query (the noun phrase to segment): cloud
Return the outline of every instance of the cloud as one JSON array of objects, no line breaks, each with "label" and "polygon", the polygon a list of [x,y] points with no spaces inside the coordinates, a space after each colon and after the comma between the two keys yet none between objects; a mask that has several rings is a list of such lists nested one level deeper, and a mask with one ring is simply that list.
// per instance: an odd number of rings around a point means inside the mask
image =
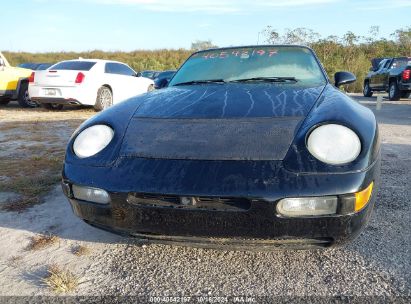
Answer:
[{"label": "cloud", "polygon": [[231,1],[227,0],[209,0],[205,2],[201,2],[186,0],[117,0],[93,0],[96,2],[113,5],[130,5],[139,7],[143,9],[152,11],[173,12],[198,12],[221,13],[232,13],[241,11],[241,9]]},{"label": "cloud", "polygon": [[308,6],[329,4],[341,1],[339,0],[255,0],[251,2],[248,0],[209,0],[205,1],[183,0],[86,0],[102,4],[113,5],[126,5],[139,7],[146,10],[164,12],[198,12],[218,14],[229,13],[241,13],[253,11],[261,11],[267,9],[282,8],[302,6]]},{"label": "cloud", "polygon": [[306,6],[324,4],[329,4],[334,3],[339,1],[337,0],[308,0],[310,1],[304,0],[290,0],[286,1],[258,1],[256,2],[261,2],[260,4],[261,6],[272,7],[287,7]]},{"label": "cloud", "polygon": [[399,0],[383,1],[377,2],[379,1],[373,1],[367,0],[369,1],[365,1],[359,2],[355,7],[359,10],[371,11],[376,10],[384,10],[399,9],[409,7],[411,7],[411,1],[409,0]]},{"label": "cloud", "polygon": [[[123,6],[135,7],[142,10],[158,12],[191,13],[197,12],[207,14],[250,14],[270,10],[309,8],[321,6],[332,6],[337,9],[342,6],[361,11],[368,10],[390,10],[411,7],[411,0],[251,0],[209,0],[205,1],[191,0],[59,0],[57,1],[74,2],[80,3],[86,2],[104,5]],[[37,2],[55,2],[58,0],[31,0]]]},{"label": "cloud", "polygon": [[204,29],[212,27],[212,24],[208,23],[201,23],[197,25],[198,28],[202,28]]}]

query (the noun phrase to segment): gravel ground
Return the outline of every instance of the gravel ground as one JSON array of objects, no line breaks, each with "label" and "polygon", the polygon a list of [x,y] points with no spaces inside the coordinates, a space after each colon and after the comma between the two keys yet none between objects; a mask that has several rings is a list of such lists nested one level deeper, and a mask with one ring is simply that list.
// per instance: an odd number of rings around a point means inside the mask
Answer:
[{"label": "gravel ground", "polygon": [[[74,217],[60,190],[56,188],[43,203],[21,214],[0,211],[0,248],[0,295],[48,295],[52,293],[37,280],[30,279],[30,275],[42,276],[44,263],[57,262],[73,270],[84,281],[72,295],[208,296],[307,296],[326,297],[364,296],[371,302],[385,300],[398,301],[405,296],[411,297],[411,217],[409,200],[411,185],[411,101],[391,102],[385,101],[382,110],[376,111],[375,98],[355,98],[373,110],[379,120],[382,139],[382,181],[373,215],[367,228],[356,240],[343,248],[306,251],[291,250],[268,252],[238,252],[163,245],[143,245],[134,240],[112,235],[88,226]],[[58,248],[50,248],[34,253],[24,251],[30,235],[48,230],[61,238]],[[68,251],[76,244],[85,244],[93,250],[88,257],[76,257]],[[9,259],[16,255],[21,256],[21,262],[13,266]],[[14,237],[13,243],[4,248],[4,242]]]}]

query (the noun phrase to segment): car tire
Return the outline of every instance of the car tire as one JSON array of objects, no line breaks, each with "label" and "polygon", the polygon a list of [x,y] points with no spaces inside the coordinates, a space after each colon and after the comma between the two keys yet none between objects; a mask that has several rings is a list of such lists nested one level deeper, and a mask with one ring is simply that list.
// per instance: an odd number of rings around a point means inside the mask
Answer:
[{"label": "car tire", "polygon": [[62,110],[64,105],[60,104],[44,103],[42,103],[41,106],[46,109],[51,110]]},{"label": "car tire", "polygon": [[7,98],[2,98],[4,99],[0,99],[0,106],[4,106],[8,104],[11,100]]},{"label": "car tire", "polygon": [[105,86],[103,86],[98,89],[96,101],[94,107],[95,111],[101,111],[106,109],[113,105],[113,97],[112,92],[109,87]]},{"label": "car tire", "polygon": [[399,89],[396,81],[391,81],[389,85],[389,90],[388,92],[389,96],[389,100],[394,101],[398,101],[400,99],[400,95],[401,93]]},{"label": "car tire", "polygon": [[369,83],[367,80],[364,84],[363,93],[364,97],[370,97],[374,94],[373,93],[369,85]]},{"label": "car tire", "polygon": [[38,107],[38,104],[30,99],[28,91],[28,83],[26,82],[22,82],[19,91],[18,98],[17,100],[20,106],[24,108],[34,108]]}]

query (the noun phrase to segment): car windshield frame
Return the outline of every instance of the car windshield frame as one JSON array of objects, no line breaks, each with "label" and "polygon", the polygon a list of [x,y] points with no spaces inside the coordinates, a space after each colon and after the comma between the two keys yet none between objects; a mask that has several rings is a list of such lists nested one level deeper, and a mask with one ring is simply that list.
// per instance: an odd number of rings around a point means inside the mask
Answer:
[{"label": "car windshield frame", "polygon": [[[208,79],[192,78],[187,78],[182,81],[181,73],[185,73],[184,70],[194,57],[207,56],[207,54],[213,59],[220,59],[217,57],[213,57],[209,54],[218,53],[226,55],[226,53],[244,50],[248,49],[250,54],[243,59],[245,59],[254,56],[262,54],[268,56],[270,55],[269,50],[274,53],[280,51],[284,52],[290,50],[305,52],[307,54],[312,57],[312,66],[315,70],[317,79],[313,83],[315,82],[319,85],[324,85],[330,83],[330,81],[324,68],[314,51],[309,47],[297,45],[255,45],[253,46],[248,46],[232,47],[211,49],[199,51],[192,54],[180,67],[176,72],[168,85],[171,86],[182,85],[183,83],[194,84],[200,84],[213,83],[212,79],[219,79],[219,83],[227,83],[252,82],[255,78],[254,82],[265,83],[271,82],[272,83],[301,83],[298,75],[293,76],[289,75],[256,75],[252,77],[233,77],[229,78],[219,77],[214,75]],[[261,81],[262,78],[285,78],[283,79],[294,78],[297,80],[292,82],[286,81]],[[249,81],[238,81],[247,79],[249,78]],[[306,83],[310,81],[302,81],[302,83]]]}]

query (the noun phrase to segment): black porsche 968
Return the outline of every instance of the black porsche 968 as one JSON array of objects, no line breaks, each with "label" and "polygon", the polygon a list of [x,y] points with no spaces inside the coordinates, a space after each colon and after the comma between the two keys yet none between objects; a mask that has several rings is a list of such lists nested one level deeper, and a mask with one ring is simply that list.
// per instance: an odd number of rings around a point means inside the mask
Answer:
[{"label": "black porsche 968", "polygon": [[270,45],[224,48],[201,51],[192,54],[171,79],[166,88],[135,97],[108,109],[86,121],[74,133],[68,144],[63,172],[62,186],[75,214],[91,225],[104,229],[154,242],[188,244],[193,246],[226,247],[230,249],[266,249],[282,247],[302,248],[325,247],[342,244],[352,239],[360,233],[369,219],[374,203],[379,182],[380,162],[380,145],[377,121],[372,112],[339,90],[339,86],[355,81],[355,76],[348,72],[335,73],[335,82],[331,83],[314,52],[309,47]]}]

